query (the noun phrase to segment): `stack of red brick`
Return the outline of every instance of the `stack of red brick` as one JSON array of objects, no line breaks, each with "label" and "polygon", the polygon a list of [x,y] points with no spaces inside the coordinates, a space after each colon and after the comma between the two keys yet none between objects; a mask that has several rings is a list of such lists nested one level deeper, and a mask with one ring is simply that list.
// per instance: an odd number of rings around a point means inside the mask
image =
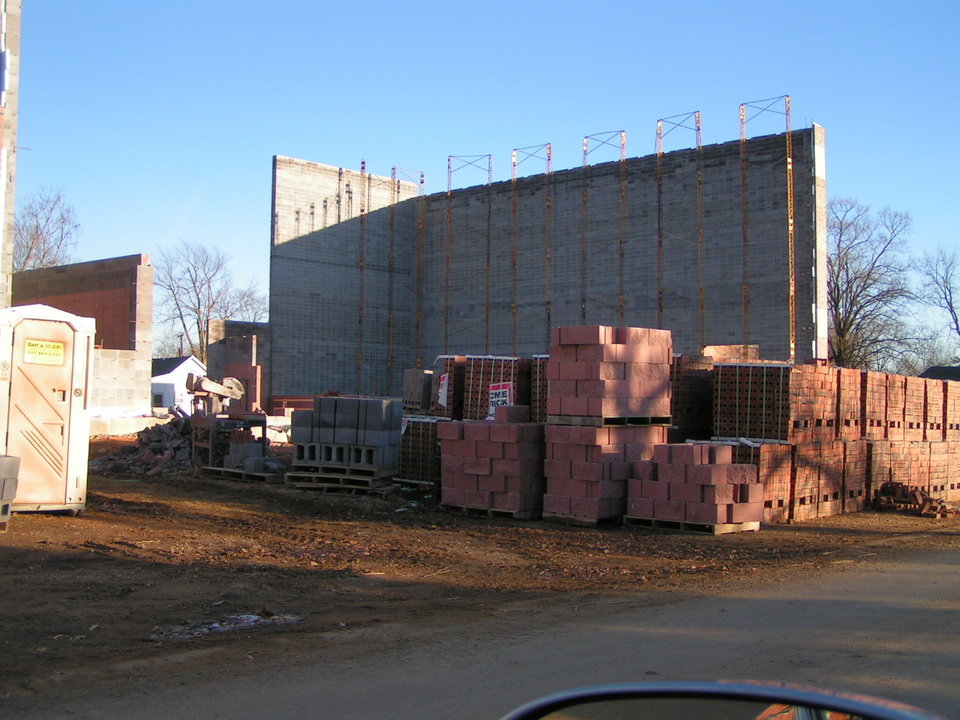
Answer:
[{"label": "stack of red brick", "polygon": [[520,519],[532,519],[540,516],[544,491],[543,467],[544,445],[544,424],[525,422],[529,417],[529,408],[513,406],[497,407],[495,421],[448,421],[437,424],[437,435],[441,443],[441,502],[448,506],[503,514]]},{"label": "stack of red brick", "polygon": [[558,518],[589,522],[621,517],[624,513],[631,465],[635,462],[652,458],[655,445],[665,443],[670,409],[670,364],[672,356],[672,337],[669,331],[603,326],[558,328],[554,331],[547,370],[549,385],[547,406],[550,422],[546,430],[546,441],[544,514]]},{"label": "stack of red brick", "polygon": [[739,525],[744,529],[758,529],[763,517],[763,486],[759,483],[757,467],[751,464],[733,464],[733,447],[726,445],[688,444],[657,445],[652,462],[639,462],[634,465],[634,476],[629,483],[626,520],[647,520],[717,526],[729,524]]}]

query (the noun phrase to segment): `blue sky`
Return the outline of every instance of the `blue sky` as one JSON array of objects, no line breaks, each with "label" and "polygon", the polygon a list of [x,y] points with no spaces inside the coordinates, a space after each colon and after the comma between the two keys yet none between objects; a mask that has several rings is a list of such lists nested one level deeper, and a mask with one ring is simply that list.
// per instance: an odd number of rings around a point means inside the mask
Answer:
[{"label": "blue sky", "polygon": [[[23,200],[41,186],[59,189],[75,208],[82,228],[75,259],[88,260],[144,252],[156,257],[162,248],[185,240],[209,243],[230,254],[237,281],[255,280],[266,290],[269,254],[271,156],[278,154],[357,169],[364,158],[371,173],[389,175],[392,166],[426,173],[428,193],[446,189],[447,156],[494,154],[494,179],[510,178],[510,149],[552,142],[557,170],[581,164],[583,136],[626,129],[628,156],[653,153],[657,119],[700,109],[705,144],[737,139],[739,103],[790,94],[795,129],[817,123],[826,127],[828,193],[912,213],[916,252],[957,241],[959,95],[953,86],[960,67],[960,1],[866,2],[632,2],[494,1],[476,2],[336,2],[300,0],[165,0],[23,0],[17,194]],[[768,113],[750,121],[750,136],[783,131],[783,117]],[[455,173],[454,186],[480,184],[485,174],[468,168]],[[666,150],[692,145],[692,133],[668,135]],[[592,163],[615,159],[612,149],[593,153]],[[540,172],[532,162],[521,170]]]}]

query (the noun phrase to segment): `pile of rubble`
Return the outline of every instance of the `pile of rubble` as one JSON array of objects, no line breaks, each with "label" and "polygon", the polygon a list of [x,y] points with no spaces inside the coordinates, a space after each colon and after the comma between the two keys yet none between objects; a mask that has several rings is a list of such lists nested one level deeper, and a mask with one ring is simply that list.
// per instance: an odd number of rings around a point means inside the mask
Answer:
[{"label": "pile of rubble", "polygon": [[88,467],[89,472],[96,474],[136,474],[153,476],[180,472],[191,468],[191,442],[189,421],[178,417],[166,424],[145,428],[138,433],[134,444],[121,448],[110,454],[90,460]]}]

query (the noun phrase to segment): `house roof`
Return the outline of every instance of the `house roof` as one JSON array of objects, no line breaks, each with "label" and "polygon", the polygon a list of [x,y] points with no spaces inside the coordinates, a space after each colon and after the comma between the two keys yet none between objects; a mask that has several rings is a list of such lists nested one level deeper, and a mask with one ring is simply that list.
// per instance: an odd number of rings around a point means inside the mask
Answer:
[{"label": "house roof", "polygon": [[920,374],[920,377],[932,379],[947,380],[960,380],[960,366],[932,366]]},{"label": "house roof", "polygon": [[165,358],[154,358],[152,361],[152,377],[155,377],[168,374],[182,365],[194,356],[188,356]]}]

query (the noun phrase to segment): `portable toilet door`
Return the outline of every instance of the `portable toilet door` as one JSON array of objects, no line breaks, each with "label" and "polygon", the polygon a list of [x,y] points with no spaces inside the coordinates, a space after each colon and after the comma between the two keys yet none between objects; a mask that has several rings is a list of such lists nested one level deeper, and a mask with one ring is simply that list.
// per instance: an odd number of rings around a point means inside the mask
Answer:
[{"label": "portable toilet door", "polygon": [[[9,387],[5,454],[21,458],[17,494],[12,506],[13,511],[43,511],[64,510],[79,514],[85,507],[89,434],[88,380],[91,366],[94,321],[41,305],[4,309],[0,317],[11,352],[9,367],[0,369],[0,374],[9,376]],[[13,315],[7,323],[2,321],[9,315]]]}]

